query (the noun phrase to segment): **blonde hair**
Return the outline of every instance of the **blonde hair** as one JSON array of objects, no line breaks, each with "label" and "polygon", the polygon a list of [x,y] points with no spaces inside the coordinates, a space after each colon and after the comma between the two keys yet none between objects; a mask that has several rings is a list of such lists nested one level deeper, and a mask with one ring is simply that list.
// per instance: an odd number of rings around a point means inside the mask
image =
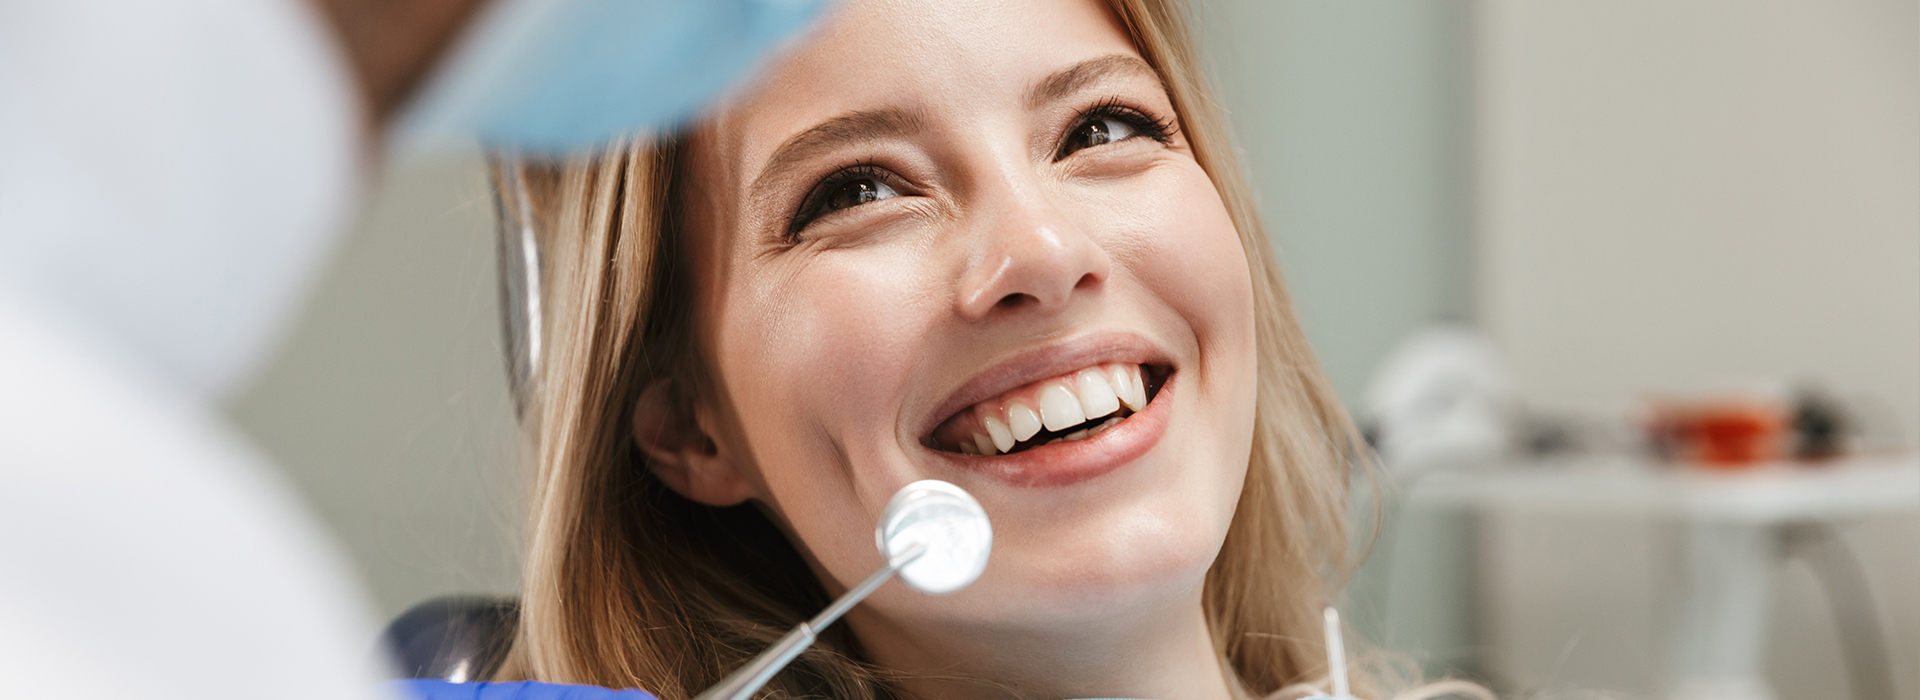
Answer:
[{"label": "blonde hair", "polygon": [[[706,371],[692,335],[688,267],[672,202],[685,165],[681,146],[671,137],[618,144],[594,157],[561,163],[499,162],[495,167],[523,182],[545,256],[546,354],[527,421],[537,460],[530,547],[524,570],[521,630],[503,676],[647,689],[665,700],[689,697],[744,663],[829,601],[823,589],[779,531],[754,507],[712,508],[682,500],[652,475],[630,435],[630,412],[642,388],[666,379],[683,405],[699,394]],[[1327,674],[1320,614],[1348,570],[1345,517],[1350,466],[1365,462],[1356,432],[1318,366],[1297,322],[1218,105],[1212,101],[1178,0],[1110,0],[1110,5],[1142,55],[1159,73],[1199,163],[1212,178],[1238,230],[1253,280],[1259,360],[1256,424],[1246,482],[1223,547],[1206,578],[1203,600],[1215,647],[1244,689],[1260,696],[1324,680]],[[889,697],[891,673],[866,662],[857,641],[840,625],[769,684],[770,696]],[[1376,698],[1377,685],[1360,673],[1355,690]]]}]

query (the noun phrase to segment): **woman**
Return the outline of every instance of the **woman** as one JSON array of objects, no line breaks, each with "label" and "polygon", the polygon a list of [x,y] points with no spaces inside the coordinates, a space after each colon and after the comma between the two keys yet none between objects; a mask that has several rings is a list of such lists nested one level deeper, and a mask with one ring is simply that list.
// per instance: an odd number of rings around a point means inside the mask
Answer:
[{"label": "woman", "polygon": [[504,164],[526,183],[548,260],[546,354],[532,426],[540,462],[520,636],[504,676],[646,689],[668,699],[693,696],[882,564],[871,539],[875,518],[896,488],[925,477],[953,481],[977,496],[995,523],[994,557],[980,580],[955,596],[933,597],[885,586],[770,684],[776,695],[845,697],[1252,697],[1327,678],[1318,616],[1344,571],[1346,479],[1357,441],[1298,329],[1219,114],[1208,96],[1179,7],[1151,0],[852,1],[750,88],[681,134],[623,144],[585,162]]}]

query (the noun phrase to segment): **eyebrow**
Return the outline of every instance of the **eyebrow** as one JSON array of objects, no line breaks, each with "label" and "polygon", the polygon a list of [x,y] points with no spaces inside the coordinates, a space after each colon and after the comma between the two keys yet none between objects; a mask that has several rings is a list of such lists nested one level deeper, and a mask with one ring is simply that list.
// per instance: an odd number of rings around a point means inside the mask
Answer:
[{"label": "eyebrow", "polygon": [[831,118],[789,139],[777,148],[755,180],[751,191],[762,192],[770,178],[799,164],[849,143],[863,143],[910,135],[924,129],[925,120],[919,112],[896,108],[852,112]]},{"label": "eyebrow", "polygon": [[1030,109],[1061,99],[1109,77],[1135,75],[1150,77],[1159,83],[1159,75],[1149,64],[1137,57],[1125,54],[1111,54],[1086,60],[1050,75],[1033,86],[1026,95],[1026,104]]}]

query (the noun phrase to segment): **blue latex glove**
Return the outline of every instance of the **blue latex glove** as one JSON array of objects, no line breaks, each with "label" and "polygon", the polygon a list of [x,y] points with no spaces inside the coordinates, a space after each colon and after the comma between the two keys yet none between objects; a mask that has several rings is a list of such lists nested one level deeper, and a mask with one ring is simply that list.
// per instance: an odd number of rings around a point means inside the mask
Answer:
[{"label": "blue latex glove", "polygon": [[403,697],[419,700],[658,700],[654,695],[640,690],[615,690],[596,686],[546,683],[529,681],[492,683],[488,682],[456,683],[431,679],[408,679],[393,682]]},{"label": "blue latex glove", "polygon": [[403,131],[475,133],[491,145],[555,154],[596,146],[608,139],[681,122],[739,79],[772,49],[802,30],[821,14],[826,0],[500,0],[437,84],[430,88]]}]

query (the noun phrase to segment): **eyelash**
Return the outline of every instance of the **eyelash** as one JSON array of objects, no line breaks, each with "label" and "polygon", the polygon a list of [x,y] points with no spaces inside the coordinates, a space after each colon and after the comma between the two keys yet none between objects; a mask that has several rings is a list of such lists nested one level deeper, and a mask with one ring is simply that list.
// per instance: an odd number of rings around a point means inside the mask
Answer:
[{"label": "eyelash", "polygon": [[[897,177],[871,161],[862,161],[838,169],[823,178],[811,189],[789,221],[785,236],[790,242],[798,240],[798,234],[822,216],[825,203],[843,185],[863,179],[870,179],[901,190]],[[1068,132],[1068,138],[1082,126],[1095,119],[1114,119],[1125,123],[1137,132],[1162,144],[1170,144],[1178,124],[1174,118],[1154,118],[1141,110],[1122,103],[1118,97],[1112,97],[1081,112],[1075,117]],[[1054,163],[1072,155],[1065,151],[1067,144],[1063,143],[1055,152]]]},{"label": "eyelash", "polygon": [[[1080,113],[1072,123],[1068,136],[1072,136],[1080,127],[1095,119],[1113,119],[1126,123],[1137,132],[1162,144],[1170,144],[1178,123],[1172,118],[1155,118],[1143,111],[1125,104],[1117,97],[1112,97]],[[1065,152],[1066,143],[1056,150],[1055,163],[1071,154]]]},{"label": "eyelash", "polygon": [[870,161],[861,161],[850,165],[841,167],[820,180],[810,191],[789,221],[787,236],[790,240],[796,238],[798,233],[820,217],[828,199],[834,195],[842,185],[869,178],[899,190],[897,179],[890,172]]}]

